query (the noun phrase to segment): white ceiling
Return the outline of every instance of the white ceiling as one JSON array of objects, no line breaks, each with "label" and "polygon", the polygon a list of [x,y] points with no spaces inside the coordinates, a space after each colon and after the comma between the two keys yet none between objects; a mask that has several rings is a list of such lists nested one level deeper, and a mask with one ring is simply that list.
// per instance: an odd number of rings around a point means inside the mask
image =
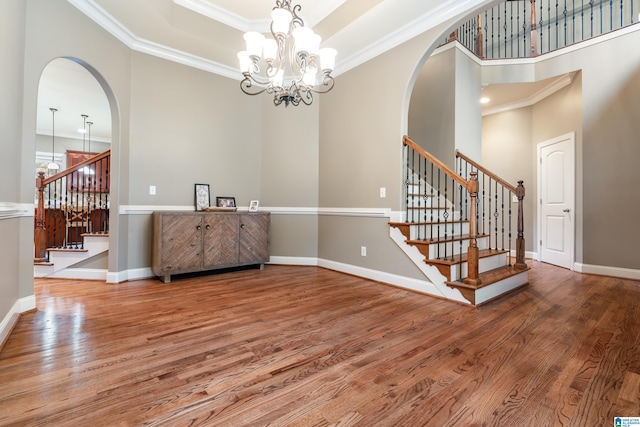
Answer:
[{"label": "white ceiling", "polygon": [[[243,32],[250,30],[268,32],[271,9],[276,5],[274,0],[66,0],[132,49],[161,57],[239,80],[241,76],[238,70],[236,53],[244,49]],[[463,18],[497,1],[491,0],[292,0],[292,4],[299,4],[301,8],[300,16],[323,38],[322,47],[335,47],[338,51],[335,75],[342,73],[447,20]],[[83,125],[81,114],[89,115],[94,124],[91,129],[92,140],[111,141],[110,114],[107,99],[97,82],[82,66],[71,61],[59,59],[52,62],[43,72],[39,92],[38,117],[38,132],[44,134],[51,134],[51,107],[59,108],[56,114],[56,135],[83,138],[76,130]],[[527,97],[539,89],[530,88]]]}]

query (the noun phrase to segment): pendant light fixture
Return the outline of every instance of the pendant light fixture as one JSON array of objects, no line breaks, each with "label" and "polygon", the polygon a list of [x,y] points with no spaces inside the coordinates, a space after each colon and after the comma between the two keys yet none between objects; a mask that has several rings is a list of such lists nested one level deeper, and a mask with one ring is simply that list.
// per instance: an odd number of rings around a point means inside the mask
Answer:
[{"label": "pendant light fixture", "polygon": [[[87,120],[86,120],[89,116],[85,114],[81,114],[81,117],[83,117],[83,127],[81,131],[83,134],[83,153],[88,153],[86,150],[86,144],[87,124]],[[85,166],[78,171],[88,175],[96,174],[95,173],[90,167],[86,166]],[[92,125],[92,122],[88,122],[91,123]]]},{"label": "pendant light fixture", "polygon": [[48,165],[48,169],[53,171],[55,170],[59,170],[60,166],[55,162],[55,114],[58,110],[55,108],[49,108],[52,113],[52,159],[51,161]]},{"label": "pendant light fixture", "polygon": [[88,152],[91,152],[91,125],[94,123],[90,121],[87,122],[88,128],[88,132],[87,130],[88,136]]}]

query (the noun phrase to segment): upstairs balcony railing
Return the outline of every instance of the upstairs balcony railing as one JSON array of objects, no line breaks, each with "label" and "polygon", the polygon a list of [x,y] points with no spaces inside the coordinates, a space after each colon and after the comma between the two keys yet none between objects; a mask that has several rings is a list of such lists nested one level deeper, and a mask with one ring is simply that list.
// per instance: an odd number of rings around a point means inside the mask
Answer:
[{"label": "upstairs balcony railing", "polygon": [[34,245],[36,262],[45,262],[49,259],[47,249],[53,248],[78,250],[84,248],[83,233],[107,234],[109,228],[110,150],[85,160],[55,175],[45,178],[44,172],[39,172],[36,182],[36,187],[38,200],[35,215]]},{"label": "upstairs balcony railing", "polygon": [[481,59],[499,59],[532,57],[554,51],[637,23],[640,18],[640,0],[506,0],[463,23],[446,41],[457,40]]}]

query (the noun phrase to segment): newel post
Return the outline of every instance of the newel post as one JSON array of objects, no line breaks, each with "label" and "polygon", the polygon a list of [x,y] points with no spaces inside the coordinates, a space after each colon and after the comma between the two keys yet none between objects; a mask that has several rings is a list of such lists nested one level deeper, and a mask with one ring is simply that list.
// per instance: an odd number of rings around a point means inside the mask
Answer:
[{"label": "newel post", "polygon": [[40,171],[36,180],[36,184],[38,201],[35,218],[34,243],[35,251],[34,257],[36,262],[42,262],[46,261],[47,236],[46,232],[44,216],[44,172]]},{"label": "newel post", "polygon": [[516,262],[514,267],[518,269],[526,269],[527,265],[525,262],[525,255],[524,223],[523,206],[523,200],[525,196],[525,190],[522,179],[520,180],[516,189],[516,196],[518,200],[518,214],[517,229],[516,252]]},{"label": "newel post", "polygon": [[482,59],[484,58],[483,45],[483,40],[484,36],[483,34],[482,19],[482,15],[477,15],[477,32],[476,39],[475,52],[478,57]]},{"label": "newel post", "polygon": [[477,244],[477,216],[476,212],[477,206],[477,197],[479,185],[477,178],[477,172],[471,172],[469,181],[468,182],[468,190],[470,198],[469,206],[470,206],[469,214],[470,218],[469,226],[470,240],[468,251],[468,270],[467,277],[463,281],[468,284],[476,286],[480,285],[481,281],[479,278],[479,250]]},{"label": "newel post", "polygon": [[538,55],[537,43],[538,37],[537,25],[536,20],[537,20],[536,15],[536,0],[531,0],[531,33],[530,37],[531,37],[530,43],[531,53],[530,51],[531,57],[539,56]]}]

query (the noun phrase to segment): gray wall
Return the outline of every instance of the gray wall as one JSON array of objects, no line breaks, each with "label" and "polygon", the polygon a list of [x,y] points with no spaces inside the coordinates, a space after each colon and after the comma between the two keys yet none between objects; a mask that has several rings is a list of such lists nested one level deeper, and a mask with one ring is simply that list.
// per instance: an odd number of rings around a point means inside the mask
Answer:
[{"label": "gray wall", "polygon": [[455,151],[456,129],[456,68],[456,49],[449,49],[439,54],[431,57],[422,68],[411,93],[411,98],[409,110],[408,134],[414,141],[436,157],[453,168],[453,155]]},{"label": "gray wall", "polygon": [[[29,198],[21,196],[19,180],[21,176],[23,103],[22,91],[24,68],[24,59],[23,55],[25,34],[23,25],[26,14],[26,4],[20,0],[0,1],[0,56],[2,60],[0,75],[0,165],[0,204],[4,211],[15,210],[20,203],[33,203],[33,190]],[[0,219],[0,288],[0,322],[4,319],[18,299],[32,295],[33,219],[10,215],[8,219]],[[32,167],[32,188],[35,167]]]},{"label": "gray wall", "polygon": [[[532,107],[527,107],[491,115],[483,117],[482,148],[482,165],[514,185],[520,180],[524,181],[525,188],[524,211],[525,224],[524,233],[526,251],[532,251],[536,248],[534,235],[535,213],[534,209],[535,191],[535,149],[532,142]],[[514,204],[513,208],[515,213],[518,205]]]},{"label": "gray wall", "polygon": [[[640,180],[640,169],[633,165],[640,153],[638,112],[640,108],[640,51],[636,48],[640,42],[640,31],[621,33],[618,38],[570,51],[562,55],[550,55],[533,65],[503,66],[491,66],[483,68],[483,79],[491,83],[541,80],[574,71],[581,71],[571,86],[539,103],[532,113],[532,151],[536,144],[572,131],[576,131],[576,261],[585,265],[640,269],[640,260],[637,256],[636,243],[640,238],[640,230],[633,226],[640,204],[640,199],[633,185]],[[537,176],[527,188],[529,195],[536,184]],[[533,166],[528,162],[519,166],[526,170]]]}]

